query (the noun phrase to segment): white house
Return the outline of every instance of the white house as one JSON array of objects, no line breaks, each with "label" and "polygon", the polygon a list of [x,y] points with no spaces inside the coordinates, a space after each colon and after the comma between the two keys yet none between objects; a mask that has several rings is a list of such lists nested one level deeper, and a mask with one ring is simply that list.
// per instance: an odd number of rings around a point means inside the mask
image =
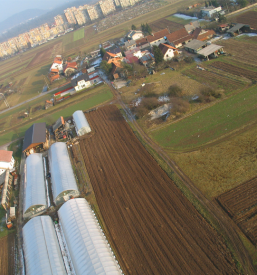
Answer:
[{"label": "white house", "polygon": [[178,49],[169,45],[165,44],[160,44],[159,47],[163,54],[163,59],[166,61],[171,59],[176,55],[174,54],[178,54]]},{"label": "white house", "polygon": [[216,8],[212,6],[208,6],[210,7],[205,7],[201,9],[202,15],[202,17],[205,17],[206,16],[210,18],[215,14],[220,12],[222,10],[221,6],[220,6]]},{"label": "white house", "polygon": [[88,75],[89,74],[83,74],[81,75],[76,78],[71,80],[71,83],[73,87],[74,87],[76,91],[79,91],[86,88],[90,87],[92,84]]},{"label": "white house", "polygon": [[131,40],[136,40],[145,36],[143,35],[142,31],[134,30],[130,30],[132,31],[129,31],[126,35],[127,38]]},{"label": "white house", "polygon": [[0,175],[2,174],[8,169],[10,170],[14,168],[14,161],[15,163],[13,156],[12,157],[13,152],[12,151],[0,150]]},{"label": "white house", "polygon": [[50,69],[50,71],[54,71],[52,72],[56,71],[54,70],[63,71],[63,62],[62,57],[61,55],[57,55],[54,59],[54,61]]}]

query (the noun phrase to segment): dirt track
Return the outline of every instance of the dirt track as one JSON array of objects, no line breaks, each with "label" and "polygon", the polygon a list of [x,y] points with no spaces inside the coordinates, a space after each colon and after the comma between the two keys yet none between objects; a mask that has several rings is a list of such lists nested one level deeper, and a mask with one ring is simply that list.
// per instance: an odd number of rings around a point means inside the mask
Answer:
[{"label": "dirt track", "polygon": [[80,146],[102,216],[110,234],[110,240],[118,254],[118,258],[123,270],[127,274],[237,274],[236,268],[231,256],[218,235],[200,215],[144,148],[135,136],[116,107],[111,105],[86,115],[95,134],[92,138],[81,140]]}]

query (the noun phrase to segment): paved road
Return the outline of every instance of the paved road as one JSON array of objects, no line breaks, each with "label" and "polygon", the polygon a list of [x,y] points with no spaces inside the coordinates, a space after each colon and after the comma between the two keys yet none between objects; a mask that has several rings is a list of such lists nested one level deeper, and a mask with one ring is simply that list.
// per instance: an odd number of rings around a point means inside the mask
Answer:
[{"label": "paved road", "polygon": [[[25,104],[36,99],[41,97],[58,89],[61,87],[56,87],[56,88],[49,90],[50,91],[40,93],[38,96],[32,98],[18,104],[14,106],[4,110],[0,111],[0,114],[4,113],[11,110],[23,105],[24,104]],[[65,86],[67,84],[66,82]]]}]

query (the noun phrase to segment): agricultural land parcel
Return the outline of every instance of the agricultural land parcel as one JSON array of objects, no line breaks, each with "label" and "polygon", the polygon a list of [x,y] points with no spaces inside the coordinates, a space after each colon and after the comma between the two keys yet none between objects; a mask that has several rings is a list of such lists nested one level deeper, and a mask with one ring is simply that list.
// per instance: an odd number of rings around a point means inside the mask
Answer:
[{"label": "agricultural land parcel", "polygon": [[1,275],[12,275],[16,274],[15,267],[15,234],[13,233],[1,238],[0,239],[0,265]]}]

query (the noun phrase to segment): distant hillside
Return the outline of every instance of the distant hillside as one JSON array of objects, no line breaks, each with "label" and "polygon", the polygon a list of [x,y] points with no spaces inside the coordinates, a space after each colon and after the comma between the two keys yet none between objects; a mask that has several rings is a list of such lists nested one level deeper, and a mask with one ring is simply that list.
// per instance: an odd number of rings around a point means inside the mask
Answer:
[{"label": "distant hillside", "polygon": [[47,12],[46,10],[36,9],[30,9],[23,11],[13,15],[10,17],[1,22],[0,23],[0,33],[1,33],[8,30],[9,29],[19,25],[20,23],[24,23],[28,20],[42,15]]}]

